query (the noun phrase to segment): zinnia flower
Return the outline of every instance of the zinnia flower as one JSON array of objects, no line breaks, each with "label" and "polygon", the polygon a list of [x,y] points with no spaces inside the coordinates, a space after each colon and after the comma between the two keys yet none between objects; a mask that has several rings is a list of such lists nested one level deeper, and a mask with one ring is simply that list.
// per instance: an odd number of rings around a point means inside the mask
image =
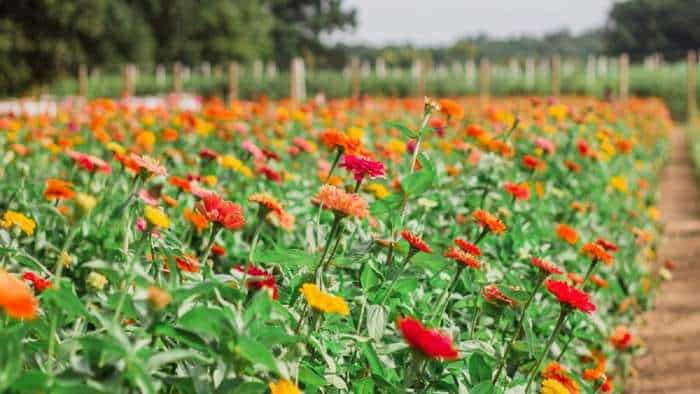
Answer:
[{"label": "zinnia flower", "polygon": [[93,172],[97,170],[104,173],[109,174],[111,173],[111,166],[105,161],[97,157],[87,154],[70,150],[65,153],[76,163],[76,164],[84,169],[89,172]]},{"label": "zinnia flower", "polygon": [[598,238],[596,242],[596,244],[597,244],[607,251],[614,253],[615,252],[619,251],[619,249],[617,245],[612,242],[606,240],[602,238]]},{"label": "zinnia flower", "polygon": [[203,196],[201,202],[196,205],[197,211],[212,221],[225,228],[231,230],[237,230],[243,227],[246,223],[241,206],[230,201],[224,201],[221,197],[214,193],[208,193]]},{"label": "zinnia flower", "polygon": [[564,224],[558,224],[556,227],[556,232],[557,236],[568,243],[572,245],[576,244],[578,240],[578,234],[574,228],[568,225]]},{"label": "zinnia flower", "polygon": [[198,259],[194,256],[189,254],[185,254],[182,256],[175,257],[176,264],[181,271],[195,273],[199,271],[199,263]]},{"label": "zinnia flower", "polygon": [[584,370],[582,376],[585,380],[592,381],[598,380],[602,376],[604,375],[606,368],[606,358],[604,354],[599,350],[593,350],[591,357],[595,364],[592,368],[588,368]]},{"label": "zinnia flower", "polygon": [[406,341],[413,350],[418,351],[428,358],[437,359],[455,360],[459,357],[459,353],[454,346],[451,338],[437,330],[424,327],[422,323],[416,319],[411,317],[404,317],[397,320],[397,325],[403,336]]},{"label": "zinnia flower", "polygon": [[370,178],[383,177],[385,174],[385,169],[383,163],[358,156],[346,154],[344,154],[342,163],[340,163],[339,167],[344,168],[353,174],[356,181],[361,181],[365,176],[369,176]]},{"label": "zinnia flower", "polygon": [[499,234],[503,233],[506,229],[505,224],[499,219],[493,215],[483,210],[479,209],[473,213],[473,216],[481,226],[481,227],[486,228],[491,232],[495,234]]},{"label": "zinnia flower", "polygon": [[558,381],[550,378],[551,379],[544,379],[542,382],[540,394],[571,394],[571,392],[562,384]]},{"label": "zinnia flower", "polygon": [[464,116],[464,107],[455,101],[447,99],[442,99],[438,101],[441,112],[446,115],[450,119],[457,120],[461,120]]},{"label": "zinnia flower", "polygon": [[144,209],[144,216],[149,223],[153,226],[160,229],[166,229],[170,227],[170,221],[166,214],[161,210],[159,208],[155,208],[151,206],[146,206]]},{"label": "zinnia flower", "polygon": [[558,300],[562,304],[574,309],[576,309],[589,314],[595,311],[596,307],[590,300],[590,296],[586,293],[573,286],[568,285],[566,282],[549,279],[545,281],[545,285],[549,292],[553,294]]},{"label": "zinnia flower", "polygon": [[9,210],[4,213],[3,218],[0,222],[0,227],[8,228],[14,225],[18,227],[27,235],[33,235],[36,225],[34,221],[21,213]]},{"label": "zinnia flower", "polygon": [[563,273],[561,269],[552,263],[535,257],[531,257],[531,263],[536,267],[543,273],[550,275],[559,275]]},{"label": "zinnia flower", "polygon": [[321,205],[324,209],[328,209],[345,216],[353,216],[361,219],[367,217],[369,213],[367,202],[359,195],[348,193],[332,185],[322,185],[317,196],[312,199],[313,203]]},{"label": "zinnia flower", "polygon": [[268,211],[272,211],[281,214],[284,210],[280,203],[271,195],[268,193],[254,193],[248,197],[248,201],[256,203]]},{"label": "zinnia flower", "polygon": [[165,290],[155,285],[151,285],[148,289],[148,293],[147,297],[148,301],[152,308],[156,311],[160,311],[164,309],[172,300],[172,296]]},{"label": "zinnia flower", "polygon": [[151,157],[146,155],[140,156],[132,152],[129,158],[137,167],[141,174],[145,174],[159,176],[167,176],[167,169],[163,166],[155,159]]},{"label": "zinnia flower", "polygon": [[490,284],[483,287],[482,290],[482,294],[485,300],[492,303],[502,303],[511,306],[515,305],[516,301],[506,295],[498,288],[496,284]]},{"label": "zinnia flower", "polygon": [[[250,279],[246,280],[246,286],[249,288],[258,290],[263,289],[268,290],[272,299],[277,301],[278,297],[278,290],[275,279],[271,274],[256,266],[251,264],[248,268],[247,274]],[[235,270],[242,273],[245,272],[245,268],[240,265],[236,265]]]},{"label": "zinnia flower", "polygon": [[72,199],[75,194],[72,183],[65,181],[57,179],[47,179],[46,187],[44,191],[44,197],[49,200],[63,199],[65,200]]},{"label": "zinnia flower", "polygon": [[39,276],[35,273],[30,271],[28,271],[23,274],[22,278],[27,281],[31,282],[35,289],[37,293],[41,293],[46,289],[52,286],[51,280],[44,279]]},{"label": "zinnia flower", "polygon": [[506,182],[504,185],[504,189],[516,199],[521,200],[528,200],[530,197],[530,188],[528,183],[526,182],[520,184],[516,184],[511,182]]},{"label": "zinnia flower", "polygon": [[402,230],[401,235],[409,244],[410,248],[416,251],[419,251],[430,254],[432,253],[432,249],[418,236],[411,232],[407,230]]},{"label": "zinnia flower", "polygon": [[349,309],[347,304],[343,298],[322,291],[319,287],[314,284],[308,283],[304,283],[301,289],[302,294],[310,306],[321,312],[328,313],[335,313],[346,317],[349,313]]},{"label": "zinnia flower", "polygon": [[450,246],[449,250],[443,255],[446,257],[454,260],[469,267],[476,269],[480,269],[480,262],[472,255],[463,251],[463,250]]},{"label": "zinnia flower", "polygon": [[[552,361],[541,371],[541,375],[544,381],[549,380],[553,380],[557,382],[566,389],[565,390],[564,393],[574,394],[578,394],[580,392],[578,384],[574,381],[563,367],[559,363]],[[554,393],[559,393],[555,391]]]},{"label": "zinnia flower", "polygon": [[617,326],[612,333],[610,337],[610,341],[613,346],[618,350],[623,351],[627,349],[631,343],[632,339],[631,333],[623,326]]},{"label": "zinnia flower", "polygon": [[530,155],[524,155],[522,159],[522,162],[524,166],[534,171],[535,170],[544,166],[544,162],[541,161],[541,160],[534,156]]},{"label": "zinnia flower", "polygon": [[274,383],[269,383],[269,387],[272,394],[302,394],[301,390],[292,382],[286,379],[281,379]]},{"label": "zinnia flower", "polygon": [[607,265],[612,265],[612,256],[605,251],[605,249],[596,243],[586,243],[582,248],[582,253],[587,256],[594,260],[601,261]]},{"label": "zinnia flower", "polygon": [[15,319],[30,320],[35,319],[38,313],[38,303],[27,284],[23,282],[15,276],[0,268],[0,309],[4,310],[8,316]]},{"label": "zinnia flower", "polygon": [[480,248],[476,245],[465,240],[461,238],[455,238],[454,243],[460,247],[463,251],[474,256],[481,256],[481,252]]}]

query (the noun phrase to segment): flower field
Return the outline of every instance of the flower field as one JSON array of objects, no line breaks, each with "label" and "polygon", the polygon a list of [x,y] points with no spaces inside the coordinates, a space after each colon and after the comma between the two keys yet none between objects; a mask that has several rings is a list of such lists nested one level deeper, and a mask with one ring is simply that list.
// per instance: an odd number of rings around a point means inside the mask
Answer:
[{"label": "flower field", "polygon": [[643,347],[632,326],[640,313],[652,306],[654,291],[671,268],[654,264],[660,226],[655,205],[658,174],[664,163],[671,122],[666,107],[656,99],[631,99],[625,104],[578,97],[556,99],[501,98],[482,106],[477,99],[431,100],[373,98],[297,104],[286,101],[207,102],[196,112],[167,107],[141,108],[102,99],[52,117],[2,116],[0,124],[0,392],[105,393],[406,393],[572,393],[623,392],[632,357]]}]

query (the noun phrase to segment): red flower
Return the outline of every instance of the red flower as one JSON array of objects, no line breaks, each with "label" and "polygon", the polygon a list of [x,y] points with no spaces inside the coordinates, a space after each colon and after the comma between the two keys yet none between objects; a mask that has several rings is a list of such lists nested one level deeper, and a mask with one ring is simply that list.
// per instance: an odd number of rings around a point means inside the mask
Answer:
[{"label": "red flower", "polygon": [[451,338],[445,335],[438,330],[425,328],[421,322],[411,317],[404,317],[397,320],[397,325],[403,336],[412,349],[419,351],[428,358],[454,360],[458,358],[459,354],[452,342]]},{"label": "red flower", "polygon": [[552,263],[535,257],[531,257],[531,263],[535,266],[542,272],[547,274],[556,275],[562,274],[563,272],[561,269]]},{"label": "red flower", "polygon": [[490,284],[482,288],[482,294],[485,300],[489,302],[496,303],[500,302],[505,304],[509,306],[513,306],[516,302],[515,300],[511,298],[506,295],[494,284]]},{"label": "red flower", "polygon": [[549,292],[553,294],[557,298],[560,303],[589,314],[595,311],[596,307],[590,300],[590,296],[586,293],[562,281],[548,279],[545,284]]},{"label": "red flower", "polygon": [[522,163],[528,168],[532,170],[535,170],[539,168],[545,164],[541,161],[541,160],[534,156],[530,155],[524,155],[522,159]]},{"label": "red flower", "polygon": [[470,254],[474,256],[481,256],[481,252],[480,248],[476,245],[469,242],[461,238],[455,238],[454,243],[460,247],[463,251]]},{"label": "red flower", "polygon": [[444,255],[446,257],[454,260],[469,267],[476,269],[480,269],[480,262],[472,255],[452,246],[448,250]]},{"label": "red flower", "polygon": [[51,281],[40,277],[32,271],[28,271],[24,273],[22,278],[32,283],[37,293],[41,293],[46,289],[51,287],[52,285]]},{"label": "red flower", "polygon": [[[245,281],[248,288],[253,288],[258,290],[263,289],[268,290],[272,299],[277,301],[278,297],[278,290],[275,279],[272,275],[260,268],[254,265],[250,265],[248,268],[248,276],[252,278]],[[245,268],[238,264],[234,269],[242,273],[245,272]]]},{"label": "red flower", "polygon": [[97,157],[87,154],[71,150],[70,150],[65,153],[77,164],[84,169],[89,172],[93,172],[97,170],[104,173],[110,174],[112,170],[110,165],[103,160]]},{"label": "red flower", "polygon": [[596,243],[586,243],[582,248],[582,253],[587,256],[594,260],[601,261],[607,265],[611,265],[613,260],[611,255],[607,253],[603,247]]},{"label": "red flower", "polygon": [[356,181],[361,181],[365,176],[369,176],[370,178],[383,177],[385,174],[385,168],[383,163],[358,156],[345,154],[343,157],[343,161],[339,166],[353,173]]},{"label": "red flower", "polygon": [[529,184],[525,182],[521,184],[518,184],[510,182],[506,182],[504,185],[504,189],[516,199],[521,200],[528,200],[530,197],[530,189]]},{"label": "red flower", "polygon": [[190,272],[194,273],[199,271],[199,262],[196,257],[186,254],[180,257],[175,257],[176,264],[181,271]]},{"label": "red flower", "polygon": [[615,244],[602,238],[597,238],[599,239],[596,241],[596,245],[597,244],[607,251],[611,252],[615,252],[619,251],[619,247]]},{"label": "red flower", "polygon": [[201,202],[197,204],[197,211],[205,216],[211,221],[215,222],[227,229],[232,230],[237,230],[243,227],[246,223],[241,206],[229,201],[225,201],[215,193],[211,193],[204,195]]},{"label": "red flower", "polygon": [[621,351],[626,350],[629,346],[632,340],[632,336],[630,332],[623,326],[617,326],[613,332],[610,337],[610,341],[615,348]]},{"label": "red flower", "polygon": [[282,177],[279,173],[272,169],[264,165],[262,165],[256,170],[270,180],[278,183],[282,181]]},{"label": "red flower", "polygon": [[218,256],[224,256],[226,252],[225,251],[224,247],[220,245],[215,243],[212,247],[211,252],[213,255]]},{"label": "red flower", "polygon": [[401,235],[409,244],[411,248],[428,254],[432,254],[432,249],[418,236],[407,230],[402,230]]},{"label": "red flower", "polygon": [[579,152],[582,156],[586,156],[590,153],[590,149],[587,143],[583,140],[578,140],[576,145]]},{"label": "red flower", "polygon": [[200,150],[199,154],[200,158],[207,160],[213,160],[217,158],[217,154],[215,151],[205,148],[204,148]]}]

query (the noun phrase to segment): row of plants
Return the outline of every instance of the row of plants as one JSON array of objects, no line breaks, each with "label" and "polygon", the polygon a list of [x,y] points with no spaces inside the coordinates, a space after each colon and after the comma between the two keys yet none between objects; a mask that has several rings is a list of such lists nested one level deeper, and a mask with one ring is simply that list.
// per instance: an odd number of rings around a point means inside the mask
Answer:
[{"label": "row of plants", "polygon": [[102,99],[54,117],[0,117],[0,361],[0,392],[105,393],[344,393],[572,393],[623,392],[631,359],[642,347],[630,328],[636,317],[651,306],[653,293],[667,269],[654,264],[659,228],[655,188],[666,154],[670,117],[661,101],[634,99],[623,105],[584,98],[556,100],[502,99],[480,108],[477,99],[432,100],[366,98],[300,103],[260,100],[226,104],[214,98],[195,113],[167,107],[146,109]]},{"label": "row of plants", "polygon": [[[670,64],[654,70],[635,65],[630,68],[629,85],[629,94],[641,97],[658,97],[664,100],[675,119],[685,119],[687,110],[686,75],[683,65]],[[516,75],[503,71],[492,73],[490,90],[492,95],[500,97],[530,95],[545,96],[552,93],[549,76],[538,73],[530,85],[522,74]],[[605,76],[600,76],[592,83],[588,82],[585,70],[578,69],[563,76],[561,82],[561,94],[592,96],[602,98],[616,93],[619,86],[616,74],[611,73]],[[400,74],[390,74],[383,80],[372,74],[361,80],[361,92],[371,96],[410,97],[416,93],[416,81],[408,71]],[[289,74],[283,71],[275,77],[258,80],[247,69],[240,78],[240,97],[247,99],[253,99],[263,94],[273,99],[282,99],[289,95]],[[306,80],[308,95],[313,96],[321,92],[332,98],[349,97],[352,93],[350,80],[339,71],[322,70],[308,73]],[[446,97],[479,95],[479,81],[469,83],[464,74],[449,73],[443,76],[429,76],[425,83],[425,92],[431,96]],[[199,74],[194,75],[184,83],[184,90],[205,96],[225,96],[229,90],[225,75],[217,77],[205,77]],[[90,82],[88,91],[91,98],[102,97],[119,98],[123,92],[123,79],[119,73],[106,74]],[[159,82],[153,73],[143,72],[135,83],[135,95],[154,95],[166,93],[172,88],[172,81],[168,76]],[[78,90],[77,79],[60,79],[49,88],[50,93],[59,96],[74,96]],[[696,88],[699,99],[700,88]]]}]

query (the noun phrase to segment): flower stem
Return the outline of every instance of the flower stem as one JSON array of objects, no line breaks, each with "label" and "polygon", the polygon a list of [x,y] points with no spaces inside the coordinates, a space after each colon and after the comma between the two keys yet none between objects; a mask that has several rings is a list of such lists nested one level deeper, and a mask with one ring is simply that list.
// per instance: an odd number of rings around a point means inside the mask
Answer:
[{"label": "flower stem", "polygon": [[380,301],[380,305],[383,306],[388,299],[398,279],[404,272],[407,267],[410,260],[417,252],[414,248],[411,248],[408,253],[404,258],[401,264],[399,272],[392,278],[389,287]]},{"label": "flower stem", "polygon": [[583,281],[581,287],[585,286],[586,283],[590,277],[593,273],[597,265],[598,261],[598,259],[593,259],[590,264]]},{"label": "flower stem", "polygon": [[403,386],[404,392],[407,392],[407,389],[413,386],[414,383],[422,366],[423,359],[420,355],[415,352],[412,352],[411,357],[410,365],[405,374],[403,381]]},{"label": "flower stem", "polygon": [[542,352],[533,367],[531,372],[526,386],[525,393],[529,393],[530,387],[535,377],[544,358],[548,353],[551,346],[555,340],[564,323],[567,316],[570,311],[568,308],[562,306],[558,320],[555,327],[546,344]]},{"label": "flower stem", "polygon": [[535,287],[529,296],[523,308],[523,310],[517,322],[515,327],[516,329],[513,336],[509,342],[506,348],[500,363],[497,371],[493,379],[492,384],[495,386],[506,363],[510,352],[515,342],[519,337],[523,328],[523,325],[528,308],[542,284],[544,279],[541,274],[537,282]]},{"label": "flower stem", "polygon": [[262,228],[265,222],[265,217],[268,213],[266,209],[261,206],[258,211],[257,220],[250,248],[248,257],[243,276],[243,286],[245,286],[246,281],[248,273],[250,267],[253,263],[254,255]]},{"label": "flower stem", "polygon": [[467,266],[460,264],[452,280],[447,288],[443,292],[435,310],[435,314],[432,319],[438,319],[436,324],[439,325],[442,320],[442,315],[446,307],[447,302],[449,297],[456,287],[462,273]]},{"label": "flower stem", "polygon": [[322,276],[323,265],[331,243],[339,227],[342,218],[343,217],[339,215],[335,215],[334,220],[329,233],[322,253],[315,270],[314,279],[315,283],[322,285],[321,274]]},{"label": "flower stem", "polygon": [[331,178],[332,174],[336,167],[343,153],[343,149],[339,148],[337,148],[337,153],[330,169],[325,180],[326,182]]}]

